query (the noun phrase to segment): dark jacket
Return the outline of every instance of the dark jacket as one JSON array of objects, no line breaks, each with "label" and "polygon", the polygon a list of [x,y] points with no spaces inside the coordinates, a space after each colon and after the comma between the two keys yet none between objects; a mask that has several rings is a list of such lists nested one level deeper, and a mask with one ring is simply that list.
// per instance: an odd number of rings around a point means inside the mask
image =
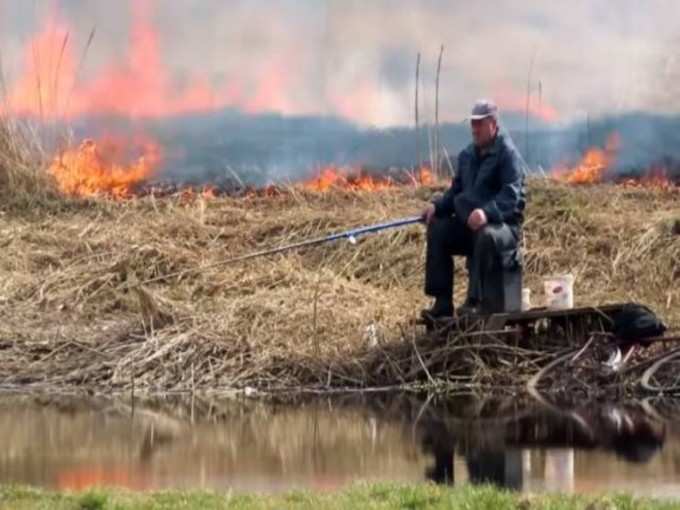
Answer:
[{"label": "dark jacket", "polygon": [[440,200],[435,201],[436,215],[440,217],[455,215],[466,223],[471,212],[477,208],[483,209],[490,224],[505,223],[518,226],[523,222],[525,203],[525,183],[526,165],[510,137],[504,130],[500,129],[493,143],[483,154],[472,144],[459,153],[456,174],[450,187]]}]

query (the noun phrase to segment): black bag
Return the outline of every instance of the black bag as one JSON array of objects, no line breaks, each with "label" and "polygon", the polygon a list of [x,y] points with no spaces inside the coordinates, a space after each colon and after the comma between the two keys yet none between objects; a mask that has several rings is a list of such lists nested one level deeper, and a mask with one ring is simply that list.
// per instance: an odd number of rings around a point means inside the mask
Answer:
[{"label": "black bag", "polygon": [[662,336],[667,329],[666,325],[656,316],[652,310],[643,305],[635,303],[630,303],[623,306],[621,311],[617,312],[613,318],[613,328],[612,332],[621,340],[628,342],[638,342],[645,345],[644,339],[655,337]]}]

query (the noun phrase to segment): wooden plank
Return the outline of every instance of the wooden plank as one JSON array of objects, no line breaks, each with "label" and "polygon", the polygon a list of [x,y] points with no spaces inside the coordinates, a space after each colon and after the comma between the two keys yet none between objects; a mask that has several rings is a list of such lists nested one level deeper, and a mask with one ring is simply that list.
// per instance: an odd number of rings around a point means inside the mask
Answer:
[{"label": "wooden plank", "polygon": [[565,327],[575,327],[579,319],[585,319],[589,317],[599,317],[603,319],[609,319],[613,313],[621,311],[627,303],[619,304],[608,304],[597,306],[589,306],[560,310],[550,310],[544,307],[536,308],[523,312],[513,312],[483,315],[467,316],[436,320],[430,323],[423,320],[417,322],[427,326],[429,331],[436,331],[439,335],[454,330],[462,330],[475,329],[473,323],[478,323],[477,329],[488,331],[499,331],[508,326],[517,326],[544,319],[565,319]]},{"label": "wooden plank", "polygon": [[550,310],[546,308],[536,308],[523,312],[516,312],[496,314],[491,314],[489,318],[496,316],[496,321],[502,319],[506,322],[522,321],[538,319],[577,316],[596,313],[605,315],[619,311],[626,305],[622,304],[607,304],[609,305],[583,307],[560,310]]}]

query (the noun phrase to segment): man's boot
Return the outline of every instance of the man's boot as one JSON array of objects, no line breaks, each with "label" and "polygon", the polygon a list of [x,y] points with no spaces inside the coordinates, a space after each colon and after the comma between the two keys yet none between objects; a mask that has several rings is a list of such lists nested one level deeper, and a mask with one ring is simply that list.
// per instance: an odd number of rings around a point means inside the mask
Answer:
[{"label": "man's boot", "polygon": [[452,297],[446,296],[437,296],[433,305],[430,309],[423,310],[421,314],[425,319],[434,320],[453,316],[453,306]]},{"label": "man's boot", "polygon": [[464,304],[457,308],[457,316],[466,316],[475,315],[480,312],[480,304],[477,299],[470,296],[468,296]]},{"label": "man's boot", "polygon": [[477,280],[478,276],[473,273],[475,273],[473,261],[472,261],[471,257],[467,257],[466,262],[468,273],[468,286],[466,300],[461,306],[457,308],[457,314],[459,317],[475,315],[480,312],[480,300],[478,296],[480,293],[479,283]]}]

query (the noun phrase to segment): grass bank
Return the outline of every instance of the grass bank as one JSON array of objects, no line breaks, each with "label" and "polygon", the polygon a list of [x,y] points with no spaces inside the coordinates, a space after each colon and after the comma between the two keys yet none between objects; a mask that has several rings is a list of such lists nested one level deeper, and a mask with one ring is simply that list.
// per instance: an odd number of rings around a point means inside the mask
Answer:
[{"label": "grass bank", "polygon": [[[428,343],[411,323],[426,302],[422,292],[425,239],[423,227],[415,226],[364,238],[355,246],[345,242],[227,265],[227,259],[256,250],[323,235],[348,228],[415,214],[436,190],[427,188],[397,188],[375,193],[336,190],[322,194],[291,189],[280,195],[209,199],[198,194],[162,198],[145,197],[124,201],[47,199],[28,205],[7,195],[0,205],[0,313],[0,387],[60,390],[83,388],[104,392],[134,388],[140,391],[190,391],[211,388],[336,388],[417,384],[434,380],[482,388],[492,384],[506,386],[510,377],[521,385],[537,370],[534,356],[519,368],[516,362],[502,374],[482,370],[489,362],[460,344],[443,357],[440,343]],[[542,295],[542,276],[567,271],[576,275],[576,304],[582,305],[633,300],[651,305],[670,325],[680,325],[680,201],[677,193],[607,186],[575,188],[537,180],[530,185],[526,229],[526,283],[537,297]],[[463,263],[457,264],[457,300],[465,293]],[[446,358],[448,365],[431,365]]]},{"label": "grass bank", "polygon": [[486,509],[501,510],[505,509],[532,510],[548,509],[621,510],[645,509],[656,510],[680,508],[680,503],[660,500],[638,499],[625,495],[584,496],[552,495],[523,495],[500,490],[492,487],[472,487],[449,488],[432,485],[404,486],[380,484],[376,485],[360,485],[335,493],[295,492],[277,496],[227,495],[209,492],[177,492],[135,493],[105,490],[66,494],[23,488],[6,487],[0,490],[0,508],[27,510],[45,508],[61,510],[80,509],[84,510],[127,509],[225,509],[242,510],[289,509],[326,509],[333,510],[365,508],[378,510],[407,509]]}]

